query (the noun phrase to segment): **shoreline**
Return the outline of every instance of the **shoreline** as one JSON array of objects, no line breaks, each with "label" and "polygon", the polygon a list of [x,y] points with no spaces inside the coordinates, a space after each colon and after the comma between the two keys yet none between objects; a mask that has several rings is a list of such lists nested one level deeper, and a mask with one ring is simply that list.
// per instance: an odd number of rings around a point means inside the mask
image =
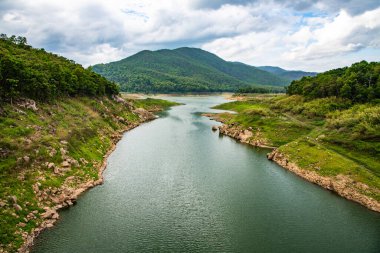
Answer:
[{"label": "shoreline", "polygon": [[201,115],[208,117],[212,120],[222,123],[222,125],[212,129],[214,131],[219,130],[219,134],[225,135],[233,138],[242,143],[257,147],[272,149],[267,155],[268,160],[273,161],[283,168],[310,182],[318,185],[327,190],[331,191],[348,200],[358,203],[372,211],[380,212],[380,203],[374,199],[367,196],[361,193],[352,186],[354,185],[364,190],[368,186],[364,184],[355,182],[347,176],[343,175],[339,175],[332,177],[328,177],[322,176],[313,171],[303,169],[296,164],[288,160],[288,158],[282,153],[278,152],[277,147],[274,147],[267,145],[265,140],[257,136],[249,129],[242,129],[236,126],[226,124],[213,113],[206,113]]},{"label": "shoreline", "polygon": [[[104,156],[103,154],[103,159],[100,165],[97,165],[98,169],[98,180],[91,180],[81,183],[77,187],[73,188],[70,187],[64,188],[64,193],[57,199],[55,203],[56,205],[52,207],[47,206],[43,208],[45,212],[41,214],[42,222],[28,234],[26,238],[24,238],[24,243],[18,248],[17,252],[24,253],[29,253],[31,248],[34,244],[35,240],[40,234],[40,233],[49,228],[53,227],[55,223],[59,220],[59,215],[58,211],[68,208],[74,205],[77,200],[82,194],[98,185],[102,185],[104,182],[103,172],[104,172],[107,166],[108,158],[116,148],[117,144],[122,138],[125,133],[143,124],[151,121],[157,118],[152,112],[146,111],[144,114],[139,114],[141,118],[138,123],[133,123],[127,126],[123,129],[118,131],[112,135],[112,144]],[[150,113],[147,116],[146,112]],[[155,112],[159,110],[154,110]],[[69,176],[66,180],[70,178]]]}]

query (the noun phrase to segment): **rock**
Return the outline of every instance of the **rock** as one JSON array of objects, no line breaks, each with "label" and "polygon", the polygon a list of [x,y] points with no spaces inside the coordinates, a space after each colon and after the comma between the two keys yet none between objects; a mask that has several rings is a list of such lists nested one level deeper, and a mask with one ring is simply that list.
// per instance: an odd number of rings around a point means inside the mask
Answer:
[{"label": "rock", "polygon": [[46,228],[52,228],[53,226],[53,224],[51,223],[47,223],[46,226]]},{"label": "rock", "polygon": [[48,163],[47,166],[48,169],[54,169],[55,168],[55,164],[53,163]]},{"label": "rock", "polygon": [[275,156],[275,152],[272,152],[267,154],[267,159],[269,160],[273,160],[274,156]]},{"label": "rock", "polygon": [[79,162],[77,160],[73,159],[70,161],[70,164],[74,166],[75,167],[79,167]]},{"label": "rock", "polygon": [[4,207],[6,204],[3,200],[0,200],[0,208]]},{"label": "rock", "polygon": [[60,173],[60,169],[58,167],[54,167],[54,172],[55,174],[59,174]]},{"label": "rock", "polygon": [[65,168],[70,167],[70,163],[66,160],[62,162],[61,165],[61,166]]},{"label": "rock", "polygon": [[53,209],[49,209],[44,212],[46,213],[41,214],[41,218],[45,219],[49,219],[56,215],[58,213]]},{"label": "rock", "polygon": [[26,224],[22,222],[19,222],[18,225],[20,227],[26,227]]},{"label": "rock", "polygon": [[13,195],[9,197],[9,200],[12,202],[10,203],[17,204],[17,197]]},{"label": "rock", "polygon": [[67,150],[65,150],[65,149],[61,147],[60,150],[61,155],[64,156],[67,154]]},{"label": "rock", "polygon": [[17,204],[13,204],[13,208],[14,207],[16,211],[22,211],[22,210],[21,206]]},{"label": "rock", "polygon": [[216,126],[212,126],[212,131],[217,131],[218,129],[218,127]]},{"label": "rock", "polygon": [[30,157],[28,156],[24,156],[23,159],[26,164],[28,164],[30,161]]},{"label": "rock", "polygon": [[59,142],[62,144],[65,145],[69,144],[68,143],[68,142],[64,140],[63,140]]},{"label": "rock", "polygon": [[85,165],[89,163],[88,162],[86,159],[82,158],[79,159],[81,163]]},{"label": "rock", "polygon": [[51,149],[50,153],[49,151],[49,156],[52,157],[56,155],[57,154],[57,150],[53,148],[54,149]]}]

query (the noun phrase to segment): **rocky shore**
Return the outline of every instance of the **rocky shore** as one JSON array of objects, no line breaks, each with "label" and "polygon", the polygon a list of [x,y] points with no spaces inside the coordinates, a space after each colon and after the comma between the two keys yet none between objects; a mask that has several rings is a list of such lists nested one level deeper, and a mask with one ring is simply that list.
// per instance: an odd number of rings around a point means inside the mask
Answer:
[{"label": "rocky shore", "polygon": [[380,212],[380,203],[377,201],[367,196],[360,193],[359,190],[365,190],[369,187],[362,183],[356,182],[348,176],[343,175],[339,175],[332,177],[325,177],[318,174],[314,171],[303,169],[298,166],[290,161],[288,159],[285,155],[275,150],[270,153],[267,156],[268,159],[274,161],[282,167],[294,173],[310,182],[314,183],[328,190],[332,191],[345,198],[349,200],[354,201],[364,206],[373,211]]},{"label": "rocky shore", "polygon": [[[359,191],[365,191],[369,187],[366,185],[355,181],[349,177],[344,175],[339,175],[332,177],[327,177],[317,174],[317,172],[304,169],[301,168],[294,163],[290,161],[288,157],[278,151],[276,147],[271,146],[260,134],[260,129],[256,129],[256,132],[253,128],[244,129],[234,124],[224,124],[220,126],[212,126],[213,131],[219,130],[219,134],[229,136],[243,143],[258,147],[274,149],[267,156],[268,159],[274,161],[282,167],[294,173],[308,181],[316,184],[328,190],[332,191],[349,200],[354,201],[364,206],[373,211],[380,212],[380,203],[374,199],[363,194]],[[215,114],[202,114],[212,119],[224,123],[222,119]]]},{"label": "rocky shore", "polygon": [[[42,204],[47,201],[55,204],[43,207],[44,211],[40,216],[43,220],[38,227],[34,228],[29,234],[25,233],[22,235],[24,239],[24,244],[17,251],[21,253],[28,253],[31,246],[33,246],[35,238],[45,229],[53,227],[55,223],[59,220],[59,210],[70,207],[70,206],[74,205],[80,195],[86,191],[98,185],[100,185],[104,183],[103,172],[107,165],[107,157],[113,152],[116,147],[117,142],[121,139],[124,133],[140,125],[145,122],[158,118],[153,113],[141,108],[133,109],[133,112],[140,117],[139,122],[127,125],[124,129],[117,132],[112,135],[112,144],[110,148],[103,157],[104,158],[101,164],[95,164],[98,172],[98,178],[97,180],[86,178],[85,182],[79,182],[83,180],[72,176],[66,178],[62,186],[57,189],[40,190],[37,182],[33,187],[34,193],[37,195]],[[66,167],[77,165],[80,163],[67,157],[60,167],[55,167],[55,165],[48,164],[45,166],[51,166],[58,173]],[[84,159],[79,161],[82,165],[88,162]],[[119,103],[128,103],[121,99]],[[22,226],[25,224],[18,224],[18,226]],[[122,121],[125,119],[117,119]],[[156,109],[152,111],[159,111]]]}]

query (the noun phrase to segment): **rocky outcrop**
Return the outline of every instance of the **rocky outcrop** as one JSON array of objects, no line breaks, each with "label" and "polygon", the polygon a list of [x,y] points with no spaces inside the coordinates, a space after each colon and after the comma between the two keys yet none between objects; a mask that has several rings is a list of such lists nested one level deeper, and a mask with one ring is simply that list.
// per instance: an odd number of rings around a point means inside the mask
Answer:
[{"label": "rocky outcrop", "polygon": [[36,102],[34,100],[25,98],[21,98],[17,101],[17,105],[24,108],[33,110],[34,111],[38,111],[38,109],[36,105]]},{"label": "rocky outcrop", "polygon": [[324,188],[332,191],[347,199],[354,201],[364,206],[373,211],[380,212],[380,203],[374,199],[363,194],[360,191],[368,188],[368,186],[360,182],[356,182],[348,176],[344,175],[339,175],[332,177],[327,177],[319,175],[317,172],[301,168],[294,163],[290,161],[285,155],[281,153],[276,149],[267,155],[267,158],[274,161],[282,167],[294,173],[303,178]]},{"label": "rocky outcrop", "polygon": [[224,125],[219,126],[219,133],[225,135],[229,136],[243,143],[245,143],[254,146],[265,148],[276,148],[270,145],[269,145],[267,139],[263,138],[260,132],[260,129],[256,129],[256,131],[251,128],[246,129],[242,129],[241,127],[231,124],[233,125],[222,124]]}]

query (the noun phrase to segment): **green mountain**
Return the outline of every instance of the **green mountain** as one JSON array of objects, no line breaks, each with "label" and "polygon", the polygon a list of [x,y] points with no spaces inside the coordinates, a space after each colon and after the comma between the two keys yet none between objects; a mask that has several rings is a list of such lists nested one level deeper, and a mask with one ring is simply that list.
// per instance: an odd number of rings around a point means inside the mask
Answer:
[{"label": "green mountain", "polygon": [[315,76],[319,73],[315,72],[307,72],[298,70],[292,71],[286,70],[279,67],[271,66],[259,66],[261,67],[257,67],[257,68],[271,73],[283,78],[287,79],[291,81],[294,80],[298,80],[305,76]]},{"label": "green mountain", "polygon": [[200,49],[184,47],[172,50],[166,50],[150,51],[146,50],[119,61],[106,64],[99,64],[92,67],[92,70],[102,75],[107,78],[120,84],[122,90],[136,92],[196,92],[219,91],[235,91],[239,88],[250,86],[269,87],[275,86],[280,87],[287,85],[291,81],[273,74],[242,63],[232,62],[228,62],[213,54]]}]

